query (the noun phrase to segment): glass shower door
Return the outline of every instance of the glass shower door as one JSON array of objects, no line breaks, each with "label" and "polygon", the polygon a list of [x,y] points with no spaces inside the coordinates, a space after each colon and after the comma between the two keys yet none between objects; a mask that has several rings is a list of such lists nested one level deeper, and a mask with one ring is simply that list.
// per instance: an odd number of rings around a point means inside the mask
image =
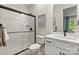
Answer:
[{"label": "glass shower door", "polygon": [[7,40],[6,39],[7,46],[5,47],[0,47],[0,54],[3,55],[7,55],[11,54],[9,55],[15,54],[23,50],[24,49],[28,48],[28,44],[29,45],[31,44],[34,43],[34,27],[33,29],[34,25],[34,18],[23,14],[21,14],[11,11],[3,9],[0,8],[0,23],[3,23],[4,24],[8,34],[10,38]]}]

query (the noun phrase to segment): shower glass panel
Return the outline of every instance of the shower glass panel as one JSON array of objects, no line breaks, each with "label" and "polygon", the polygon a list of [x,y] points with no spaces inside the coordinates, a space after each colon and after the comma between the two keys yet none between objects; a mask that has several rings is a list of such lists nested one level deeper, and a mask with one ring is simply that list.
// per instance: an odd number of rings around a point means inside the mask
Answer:
[{"label": "shower glass panel", "polygon": [[34,43],[34,18],[26,15],[22,14],[7,10],[0,8],[0,23],[3,23],[5,26],[7,32],[10,38],[8,39],[10,40],[6,40],[7,46],[6,47],[2,47],[0,48],[0,52],[1,56],[2,54],[6,55],[5,54],[9,55],[10,53],[10,55],[15,54],[21,51],[22,50],[27,48],[28,46],[29,45],[33,43]]}]

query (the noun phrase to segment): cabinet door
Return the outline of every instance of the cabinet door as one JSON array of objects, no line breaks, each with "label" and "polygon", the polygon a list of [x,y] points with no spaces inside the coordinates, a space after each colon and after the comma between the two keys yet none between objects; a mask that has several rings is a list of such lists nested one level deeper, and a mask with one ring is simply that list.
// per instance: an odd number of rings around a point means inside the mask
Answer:
[{"label": "cabinet door", "polygon": [[45,47],[45,54],[48,55],[60,55],[60,50],[50,45],[46,44]]},{"label": "cabinet door", "polygon": [[73,53],[66,51],[63,50],[62,53],[62,55],[73,55]]}]

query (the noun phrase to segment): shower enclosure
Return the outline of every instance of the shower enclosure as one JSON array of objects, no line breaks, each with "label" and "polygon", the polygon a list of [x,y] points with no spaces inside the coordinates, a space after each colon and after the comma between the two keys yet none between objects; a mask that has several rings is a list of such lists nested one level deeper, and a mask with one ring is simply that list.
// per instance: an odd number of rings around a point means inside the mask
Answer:
[{"label": "shower enclosure", "polygon": [[0,6],[0,23],[6,24],[5,25],[5,27],[10,38],[8,39],[10,40],[6,40],[6,42],[7,46],[5,47],[0,47],[0,54],[3,55],[10,55],[14,54],[15,55],[19,54],[24,51],[27,50],[28,50],[28,46],[33,43],[36,43],[36,17],[33,15],[19,11],[5,6],[1,5]]}]

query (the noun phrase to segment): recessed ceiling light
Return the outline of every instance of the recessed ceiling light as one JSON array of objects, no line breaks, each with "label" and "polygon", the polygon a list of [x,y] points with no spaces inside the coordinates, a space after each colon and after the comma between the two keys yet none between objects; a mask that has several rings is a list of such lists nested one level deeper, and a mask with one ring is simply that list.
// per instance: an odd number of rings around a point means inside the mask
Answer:
[{"label": "recessed ceiling light", "polygon": [[24,14],[21,14],[21,16],[24,16]]}]

